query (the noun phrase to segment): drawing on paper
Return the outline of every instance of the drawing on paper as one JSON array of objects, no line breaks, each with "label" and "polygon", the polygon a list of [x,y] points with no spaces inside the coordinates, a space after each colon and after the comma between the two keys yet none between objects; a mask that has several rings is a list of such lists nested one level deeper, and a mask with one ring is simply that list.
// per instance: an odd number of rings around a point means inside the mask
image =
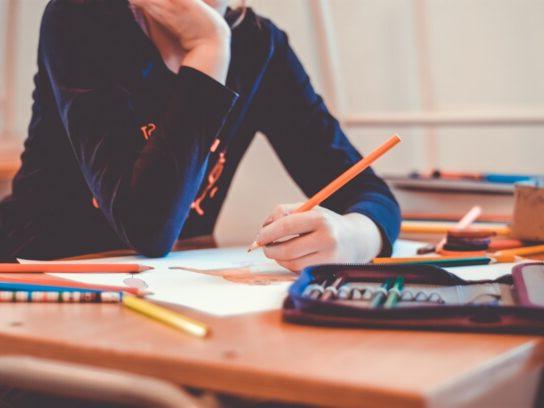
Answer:
[{"label": "drawing on paper", "polygon": [[279,269],[278,265],[262,264],[248,264],[233,268],[206,269],[182,266],[175,266],[168,269],[181,270],[213,276],[220,277],[230,282],[251,285],[257,285],[262,286],[295,281],[297,277],[296,274],[285,269]]}]

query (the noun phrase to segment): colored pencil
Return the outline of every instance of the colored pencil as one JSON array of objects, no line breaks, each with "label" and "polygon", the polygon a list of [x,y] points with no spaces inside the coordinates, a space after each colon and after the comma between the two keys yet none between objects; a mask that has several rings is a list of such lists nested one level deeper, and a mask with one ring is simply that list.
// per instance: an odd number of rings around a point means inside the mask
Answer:
[{"label": "colored pencil", "polygon": [[35,303],[119,303],[123,296],[123,292],[100,292],[78,291],[13,291],[0,291],[0,303],[16,303],[20,302]]},{"label": "colored pencil", "polygon": [[457,257],[453,256],[435,257],[418,257],[396,258],[376,258],[371,262],[374,264],[403,264],[426,265],[430,265],[448,267],[462,266],[483,265],[498,263],[511,263],[515,262],[516,258],[514,255],[506,255],[502,256],[491,256],[469,257]]},{"label": "colored pencil", "polygon": [[[456,222],[465,214],[457,213],[439,213],[417,212],[402,212],[402,220],[413,221],[424,221],[447,222]],[[512,220],[512,214],[486,213],[481,215],[478,219],[480,222],[497,223],[510,223]]]},{"label": "colored pencil", "polygon": [[333,299],[337,296],[338,290],[342,284],[345,278],[339,277],[330,285],[325,287],[323,295],[321,296],[321,300],[328,300]]},{"label": "colored pencil", "polygon": [[[337,191],[362,172],[372,165],[377,160],[394,147],[401,141],[400,137],[395,134],[385,142],[350,168],[343,173],[300,206],[292,213],[299,213],[308,211],[319,205]],[[249,252],[260,247],[259,243],[253,242],[247,251]]]},{"label": "colored pencil", "polygon": [[513,174],[491,173],[478,173],[460,172],[442,171],[437,169],[429,173],[419,173],[415,172],[411,174],[412,178],[436,179],[451,180],[462,180],[483,181],[491,183],[508,184],[513,184],[522,181],[528,181],[533,179],[537,176],[529,175]]},{"label": "colored pencil", "polygon": [[498,251],[493,254],[493,256],[502,256],[506,255],[523,256],[529,255],[544,254],[544,245],[537,245],[535,246],[523,247],[514,249],[510,249]]},{"label": "colored pencil", "polygon": [[135,264],[95,263],[91,264],[79,263],[62,263],[47,262],[43,263],[31,263],[27,264],[11,263],[0,263],[0,273],[138,273],[152,269],[151,267]]},{"label": "colored pencil", "polygon": [[43,274],[2,274],[0,277],[0,282],[5,283],[15,283],[39,285],[51,287],[68,288],[73,288],[79,290],[106,291],[107,292],[117,292],[121,291],[130,293],[138,296],[142,296],[151,293],[149,292],[138,288],[122,286],[92,284],[63,279]]},{"label": "colored pencil", "polygon": [[0,282],[0,291],[29,291],[52,292],[75,292],[98,293],[102,291],[91,289],[86,289],[74,287],[62,286],[47,285],[33,284],[22,283],[6,282]]},{"label": "colored pencil", "polygon": [[173,311],[149,302],[143,299],[128,295],[124,295],[122,301],[124,306],[139,313],[170,326],[194,336],[202,338],[208,335],[210,331],[208,327],[203,323]]},{"label": "colored pencil", "polygon": [[398,276],[395,281],[393,287],[389,290],[387,298],[384,304],[384,308],[389,309],[394,308],[398,302],[404,286],[404,277]]},{"label": "colored pencil", "polygon": [[[515,239],[503,239],[499,240],[496,240],[491,242],[488,249],[491,251],[498,251],[515,249],[519,249],[523,246],[523,242],[519,240]],[[544,250],[541,251],[544,252]]]},{"label": "colored pencil", "polygon": [[312,299],[319,299],[323,293],[327,283],[326,279],[325,281],[321,282],[323,283],[309,285],[308,290],[307,296]]},{"label": "colored pencil", "polygon": [[[445,234],[450,230],[454,228],[456,224],[450,223],[431,222],[413,221],[402,221],[401,231],[404,233],[438,234]],[[506,236],[511,234],[511,230],[510,227],[501,225],[485,225],[481,226],[472,226],[475,229],[492,233],[502,236]]]},{"label": "colored pencil", "polygon": [[376,292],[372,301],[371,306],[373,308],[377,308],[381,306],[386,297],[388,292],[391,287],[393,282],[393,278],[389,278],[380,286],[380,290]]},{"label": "colored pencil", "polygon": [[482,212],[482,210],[480,206],[475,206],[469,210],[461,219],[453,229],[458,230],[463,230],[467,228],[477,220],[480,216]]},{"label": "colored pencil", "polygon": [[[459,221],[453,228],[455,230],[463,230],[467,228],[476,221],[481,214],[482,210],[480,206],[475,206],[469,210]],[[445,237],[436,245],[430,244],[418,249],[416,254],[424,254],[431,253],[443,248],[443,247],[447,242],[447,238]]]}]

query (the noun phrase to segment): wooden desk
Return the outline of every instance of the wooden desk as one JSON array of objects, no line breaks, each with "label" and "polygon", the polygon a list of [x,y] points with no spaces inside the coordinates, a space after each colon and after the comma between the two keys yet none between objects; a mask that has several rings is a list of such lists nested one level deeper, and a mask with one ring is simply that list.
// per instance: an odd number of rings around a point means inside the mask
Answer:
[{"label": "wooden desk", "polygon": [[283,323],[279,311],[219,319],[182,308],[185,312],[210,324],[213,329],[213,335],[207,340],[195,339],[117,305],[1,304],[0,309],[0,349],[2,354],[22,354],[115,368],[157,377],[176,383],[254,397],[337,406],[385,406],[389,407],[456,406],[488,406],[492,399],[501,401],[501,406],[522,406],[532,401],[544,360],[544,337],[529,336],[430,332],[342,329],[307,327]]}]

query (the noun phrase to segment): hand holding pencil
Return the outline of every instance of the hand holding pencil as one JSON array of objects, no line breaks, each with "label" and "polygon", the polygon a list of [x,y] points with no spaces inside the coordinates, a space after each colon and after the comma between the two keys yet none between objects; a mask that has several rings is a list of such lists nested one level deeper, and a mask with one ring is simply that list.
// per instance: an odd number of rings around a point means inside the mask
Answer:
[{"label": "hand holding pencil", "polygon": [[265,256],[273,259],[286,268],[296,272],[311,264],[338,262],[366,262],[378,255],[382,247],[382,236],[377,226],[370,218],[358,213],[338,214],[319,205],[337,191],[370,166],[375,161],[400,142],[400,138],[395,135],[343,173],[304,203],[278,206],[268,218],[259,232],[256,241],[250,246],[250,251],[263,246]]}]

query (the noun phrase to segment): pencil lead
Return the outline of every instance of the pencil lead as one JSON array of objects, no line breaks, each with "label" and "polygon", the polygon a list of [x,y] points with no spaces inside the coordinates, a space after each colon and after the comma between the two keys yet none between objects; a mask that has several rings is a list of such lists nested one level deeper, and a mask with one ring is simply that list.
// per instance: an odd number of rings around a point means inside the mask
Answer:
[{"label": "pencil lead", "polygon": [[259,243],[258,245],[257,241],[254,241],[250,246],[247,251],[249,253],[255,250],[255,249],[259,248]]}]

